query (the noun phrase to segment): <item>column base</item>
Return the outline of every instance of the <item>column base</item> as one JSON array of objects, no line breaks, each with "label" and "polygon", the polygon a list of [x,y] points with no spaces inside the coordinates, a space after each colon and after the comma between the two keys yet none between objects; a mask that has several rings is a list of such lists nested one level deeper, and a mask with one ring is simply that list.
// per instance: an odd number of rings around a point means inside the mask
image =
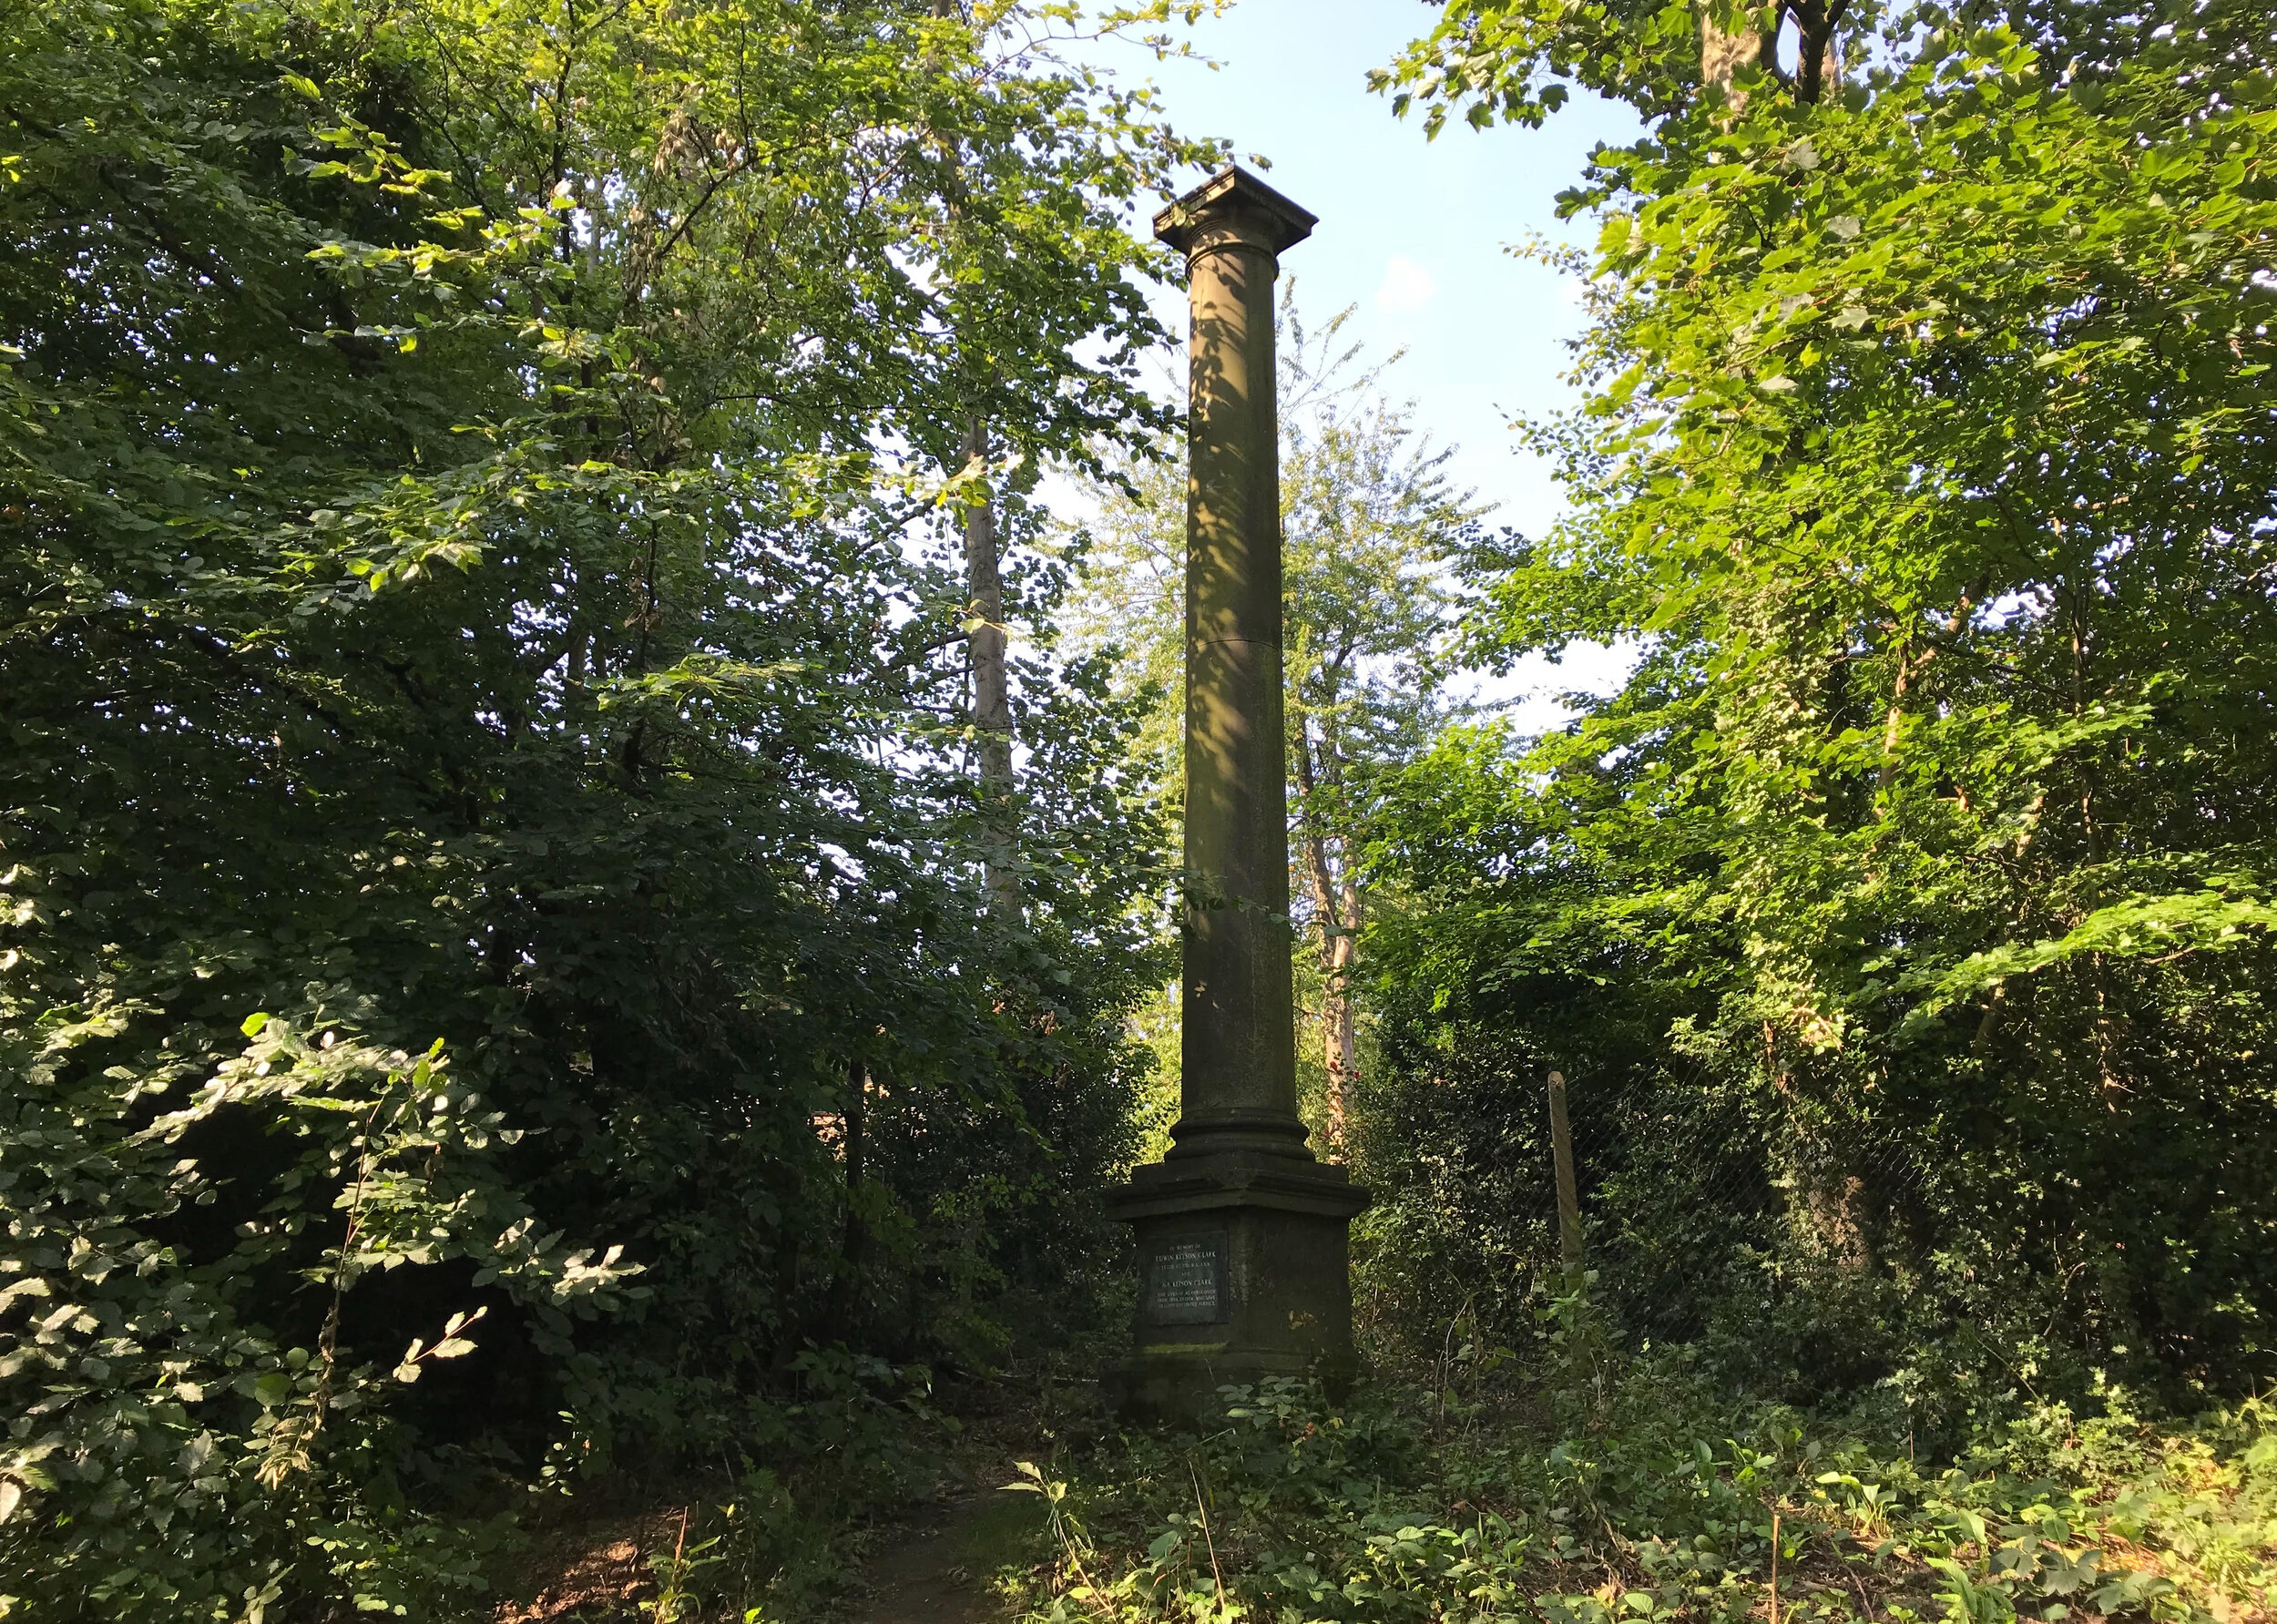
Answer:
[{"label": "column base", "polygon": [[1132,1225],[1140,1267],[1133,1353],[1107,1374],[1108,1394],[1121,1412],[1147,1418],[1185,1420],[1204,1416],[1220,1403],[1218,1388],[1275,1375],[1319,1377],[1335,1393],[1348,1386],[1358,1367],[1352,1333],[1348,1236],[1350,1220],[1369,1203],[1369,1192],[1352,1184],[1344,1169],[1302,1157],[1241,1149],[1187,1154],[1135,1169],[1130,1183],[1109,1194],[1109,1215]]}]

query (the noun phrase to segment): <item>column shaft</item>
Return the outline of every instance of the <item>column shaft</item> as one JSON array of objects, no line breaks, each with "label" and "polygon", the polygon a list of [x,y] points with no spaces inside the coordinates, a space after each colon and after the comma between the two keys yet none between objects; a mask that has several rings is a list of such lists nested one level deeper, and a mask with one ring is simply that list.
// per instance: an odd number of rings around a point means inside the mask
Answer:
[{"label": "column shaft", "polygon": [[1187,576],[1185,860],[1190,891],[1185,923],[1182,1025],[1183,1117],[1175,1133],[1181,1154],[1246,1144],[1302,1155],[1302,1129],[1297,1115],[1286,833],[1278,452],[1273,292],[1277,266],[1272,250],[1237,228],[1200,231],[1189,252],[1191,312]]}]

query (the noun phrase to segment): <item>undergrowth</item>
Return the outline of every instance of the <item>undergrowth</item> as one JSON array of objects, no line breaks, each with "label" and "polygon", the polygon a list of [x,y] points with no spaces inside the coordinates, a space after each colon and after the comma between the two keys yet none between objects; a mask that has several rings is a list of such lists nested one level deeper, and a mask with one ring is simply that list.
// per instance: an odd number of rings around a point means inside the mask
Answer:
[{"label": "undergrowth", "polygon": [[1199,1433],[1117,1432],[1022,1471],[1050,1505],[1050,1551],[1034,1567],[1003,1568],[998,1580],[1028,1624],[1353,1620],[1525,1619],[1534,1624],[1659,1624],[1663,1620],[2002,1624],[2125,1618],[2237,1624],[2271,1616],[2270,1556],[2277,1545],[2277,1407],[2260,1400],[2181,1422],[2136,1415],[2125,1393],[2106,1388],[2093,1415],[2046,1403],[1940,1462],[1911,1457],[1904,1439],[1861,1437],[1802,1411],[1768,1404],[1740,1409],[1666,1358],[1618,1359],[1575,1302],[1560,1305],[1550,1364],[1524,1381],[1493,1353],[1474,1361],[1466,1382],[1377,1385],[1336,1404],[1313,1385],[1284,1380],[1221,1390],[1223,1415]]}]

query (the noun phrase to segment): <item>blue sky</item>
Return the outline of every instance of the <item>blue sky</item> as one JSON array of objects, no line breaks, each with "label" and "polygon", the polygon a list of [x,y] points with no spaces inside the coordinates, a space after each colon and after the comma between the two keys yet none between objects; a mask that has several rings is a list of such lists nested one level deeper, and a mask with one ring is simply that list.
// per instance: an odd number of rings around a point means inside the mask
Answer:
[{"label": "blue sky", "polygon": [[[1301,307],[1315,323],[1348,305],[1357,306],[1351,329],[1379,357],[1404,347],[1407,356],[1384,380],[1391,393],[1414,399],[1417,424],[1436,444],[1455,445],[1455,477],[1496,506],[1498,521],[1539,536],[1556,517],[1559,498],[1546,468],[1516,449],[1508,417],[1553,410],[1573,400],[1561,378],[1580,313],[1572,291],[1556,271],[1507,251],[1531,236],[1586,245],[1595,235],[1587,222],[1557,220],[1556,195],[1577,180],[1594,145],[1634,138],[1638,125],[1628,109],[1578,97],[1538,131],[1506,126],[1478,132],[1458,123],[1427,142],[1419,117],[1394,119],[1388,97],[1370,93],[1365,78],[1435,21],[1437,7],[1406,0],[1241,0],[1192,31],[1194,47],[1219,64],[1156,59],[1138,47],[1098,46],[1090,59],[1127,79],[1155,81],[1172,123],[1186,134],[1228,138],[1245,164],[1257,153],[1271,160],[1263,179],[1322,218],[1312,238],[1283,256],[1283,274],[1295,277]],[[1576,649],[1559,670],[1534,662],[1492,691],[1516,703],[1513,720],[1528,731],[1561,719],[1557,690],[1616,684],[1629,660],[1610,650]],[[1183,331],[1183,308],[1165,308],[1165,325]]]},{"label": "blue sky", "polygon": [[1406,0],[1241,0],[1192,31],[1194,46],[1220,65],[1163,61],[1136,47],[1099,47],[1092,59],[1128,78],[1156,81],[1173,124],[1187,133],[1228,138],[1245,164],[1260,153],[1271,163],[1262,178],[1322,218],[1312,238],[1284,256],[1283,275],[1295,277],[1301,305],[1315,322],[1349,304],[1357,306],[1353,329],[1378,356],[1404,346],[1408,355],[1384,380],[1394,393],[1414,398],[1419,423],[1440,443],[1458,445],[1459,479],[1501,506],[1504,521],[1537,534],[1555,512],[1556,495],[1545,471],[1513,448],[1507,415],[1555,408],[1570,398],[1559,378],[1579,312],[1558,274],[1506,250],[1532,235],[1585,243],[1593,233],[1585,222],[1559,222],[1553,207],[1598,141],[1631,139],[1637,126],[1627,109],[1578,99],[1538,131],[1503,126],[1481,132],[1458,124],[1427,142],[1419,117],[1394,119],[1388,97],[1369,93],[1365,77],[1433,23],[1437,8]]}]

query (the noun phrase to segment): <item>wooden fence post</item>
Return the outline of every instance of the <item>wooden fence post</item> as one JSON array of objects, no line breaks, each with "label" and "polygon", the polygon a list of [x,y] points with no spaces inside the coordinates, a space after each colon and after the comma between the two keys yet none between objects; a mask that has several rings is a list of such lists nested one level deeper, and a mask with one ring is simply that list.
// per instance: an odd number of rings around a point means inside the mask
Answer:
[{"label": "wooden fence post", "polygon": [[1547,1076],[1562,1265],[1567,1275],[1568,1291],[1579,1290],[1584,1262],[1577,1184],[1564,1077],[1554,1069]]}]

